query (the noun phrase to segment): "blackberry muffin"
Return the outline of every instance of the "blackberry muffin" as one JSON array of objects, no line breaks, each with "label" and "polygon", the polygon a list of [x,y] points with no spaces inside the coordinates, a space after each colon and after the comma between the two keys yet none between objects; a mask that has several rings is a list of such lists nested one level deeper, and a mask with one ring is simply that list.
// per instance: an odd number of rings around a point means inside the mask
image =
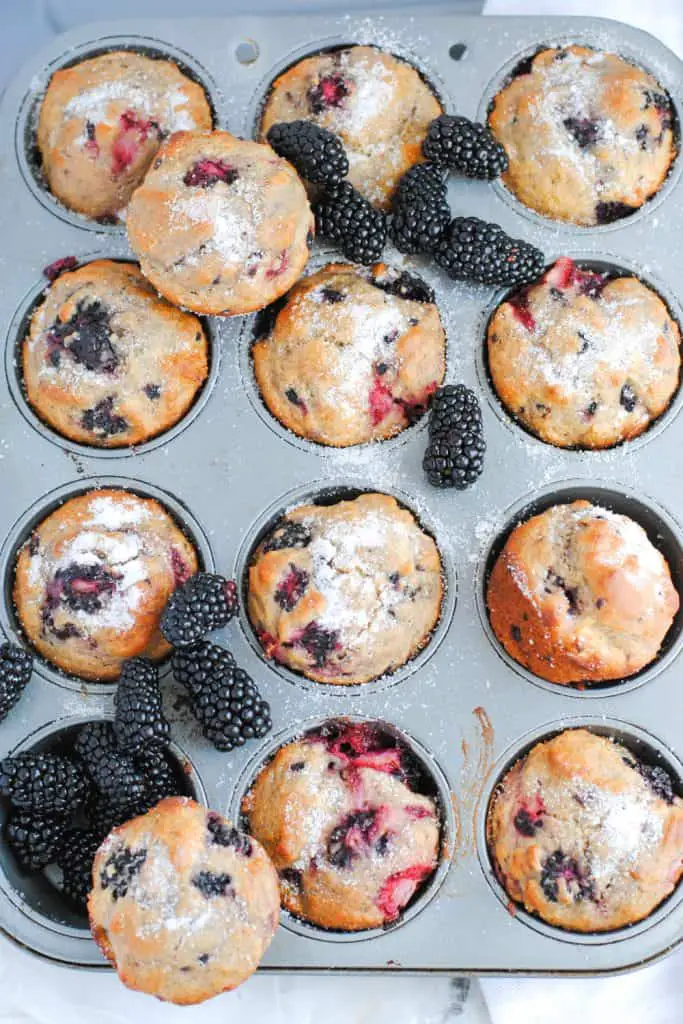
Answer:
[{"label": "blackberry muffin", "polygon": [[23,382],[29,403],[40,418],[67,439],[99,447],[118,447],[142,443],[165,431],[179,421],[191,405],[208,372],[208,343],[200,321],[160,298],[136,266],[100,259],[57,278],[36,310],[22,350]]},{"label": "blackberry muffin", "polygon": [[605,224],[629,215],[659,190],[676,154],[672,101],[652,75],[614,54],[574,45],[558,49],[545,49],[536,54],[495,97],[489,117],[491,129],[507,151],[509,166],[502,179],[523,204],[550,218],[588,226]]},{"label": "blackberry muffin", "polygon": [[495,563],[487,585],[487,605],[493,631],[511,658],[543,679],[560,684],[589,684],[627,678],[654,661],[677,612],[680,601],[665,560],[636,521],[584,501],[555,505],[515,527]]},{"label": "blackberry muffin", "polygon": [[505,775],[489,807],[487,826],[489,846],[496,872],[510,898],[552,925],[576,932],[604,932],[630,925],[648,916],[674,889],[683,871],[683,801],[675,794],[671,778],[663,768],[640,762],[630,750],[618,743],[583,729],[572,729],[536,745]]},{"label": "blackberry muffin", "polygon": [[171,651],[159,628],[160,617],[172,591],[198,570],[197,552],[167,511],[155,500],[142,498],[120,488],[94,490],[67,500],[37,525],[17,556],[13,596],[19,621],[28,640],[46,660],[67,672],[88,680],[117,680],[123,661],[139,654],[156,662]]},{"label": "blackberry muffin", "polygon": [[419,791],[419,768],[409,750],[375,725],[334,722],[281,748],[259,775],[243,803],[247,829],[265,846],[279,874],[282,906],[290,912],[319,927],[343,931],[353,931],[381,927],[395,921],[416,892],[423,888],[437,866],[440,842],[440,816],[434,798]]},{"label": "blackberry muffin", "polygon": [[157,289],[170,300],[195,312],[228,315],[245,313],[262,308],[286,292],[300,276],[306,264],[315,224],[303,184],[291,165],[268,146],[240,139],[222,131],[210,132],[178,132],[162,145],[142,185],[135,191],[128,208],[127,227],[130,244],[140,260],[141,269]]},{"label": "blackberry muffin", "polygon": [[380,208],[389,209],[394,189],[402,175],[413,165],[423,160],[422,145],[431,122],[443,112],[440,103],[429,86],[414,68],[399,58],[369,46],[354,46],[329,52],[319,53],[299,61],[275,80],[265,104],[261,122],[261,134],[264,139],[274,123],[308,120],[332,132],[342,140],[349,160],[348,179],[366,199]]},{"label": "blackberry muffin", "polygon": [[212,125],[211,109],[202,87],[190,79],[171,61],[154,59],[129,51],[115,51],[100,55],[54,72],[40,108],[37,138],[44,173],[51,192],[68,208],[96,219],[115,220],[122,215],[135,188],[139,185],[154,157],[161,141],[169,134],[181,130],[210,129]]},{"label": "blackberry muffin", "polygon": [[99,849],[93,865],[93,888],[87,901],[93,937],[126,986],[176,1004],[196,1004],[241,984],[256,970],[277,928],[279,915],[278,880],[271,861],[256,840],[234,829],[228,821],[187,798],[174,797],[163,800],[151,811],[113,830]]},{"label": "blackberry muffin", "polygon": [[680,331],[661,298],[635,277],[617,277],[579,268],[571,259],[562,258],[537,282],[517,292],[500,305],[489,322],[487,337],[488,365],[495,390],[509,413],[545,442],[561,447],[606,448],[643,433],[667,408],[678,387],[680,368]]},{"label": "blackberry muffin", "polygon": [[443,589],[440,557],[434,540],[422,530],[412,514],[388,495],[371,493],[327,506],[305,505],[288,511],[257,547],[249,570],[248,591],[248,615],[267,656],[317,682],[336,684],[356,684],[370,681],[403,665],[425,645],[440,616]]},{"label": "blackberry muffin", "polygon": [[263,399],[273,415],[297,435],[326,445],[347,446],[387,438],[406,428],[425,411],[431,395],[443,380],[445,369],[445,336],[432,291],[420,280],[380,264],[367,268],[344,264],[330,264],[296,284],[275,319],[269,333],[252,347],[254,370]]}]

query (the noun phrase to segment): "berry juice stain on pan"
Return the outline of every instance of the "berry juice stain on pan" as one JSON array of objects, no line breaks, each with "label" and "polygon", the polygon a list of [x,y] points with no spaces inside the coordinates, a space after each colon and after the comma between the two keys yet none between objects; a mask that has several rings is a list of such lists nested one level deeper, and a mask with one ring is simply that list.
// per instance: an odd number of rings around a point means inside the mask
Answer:
[{"label": "berry juice stain on pan", "polygon": [[[474,391],[481,407],[486,448],[482,475],[465,491],[431,488],[422,469],[428,422],[357,457],[290,442],[255,405],[261,400],[249,382],[247,326],[236,352],[239,325],[220,324],[215,332],[222,357],[210,398],[190,427],[137,454],[128,484],[144,493],[174,494],[181,522],[188,507],[200,523],[206,568],[243,567],[250,541],[289,495],[305,499],[321,487],[339,488],[352,476],[358,489],[395,493],[433,532],[447,566],[448,596],[436,634],[397,686],[325,687],[284,678],[265,663],[245,621],[233,622],[215,636],[259,686],[277,729],[343,714],[391,722],[405,735],[418,737],[424,756],[444,768],[443,799],[452,827],[454,857],[435,896],[399,927],[362,942],[339,942],[282,929],[265,960],[263,971],[385,972],[389,969],[435,973],[589,973],[622,970],[654,960],[681,941],[682,906],[678,897],[617,941],[592,943],[589,961],[584,944],[511,921],[490,883],[490,861],[472,852],[470,819],[480,819],[493,778],[492,758],[518,751],[525,738],[566,722],[593,693],[533,685],[500,657],[478,610],[483,592],[479,548],[489,523],[503,531],[521,494],[535,498],[565,487],[601,488],[632,502],[624,512],[648,509],[648,524],[678,577],[682,569],[678,526],[663,509],[674,508],[680,482],[677,402],[645,438],[603,454],[554,451],[489,409],[491,389],[478,361],[484,317],[491,312],[492,291],[448,278],[434,263],[387,247],[385,259],[425,278],[435,289],[448,333],[448,384],[462,383]],[[214,102],[218,123],[251,137],[263,97],[276,76],[300,57],[336,46],[368,43],[409,60],[434,87],[449,114],[485,121],[488,103],[506,71],[543,44],[578,40],[627,57],[653,74],[672,97],[677,119],[683,80],[680,62],[652,38],[610,21],[557,19],[550,35],[548,19],[472,19],[414,9],[371,18],[311,14],[226,21],[152,19],[112,24],[105,39],[91,26],[56,40],[10,83],[0,103],[0,181],[8,215],[0,317],[3,335],[46,265],[67,254],[84,261],[92,256],[91,230],[97,231],[100,257],[129,259],[121,226],[98,225],[66,212],[41,188],[30,166],[30,114],[53,69],[97,51],[124,46],[154,48],[196,74]],[[615,263],[654,285],[676,315],[681,294],[679,274],[682,210],[679,156],[657,196],[631,217],[594,229],[572,228],[529,213],[501,187],[450,175],[450,213],[502,224],[506,235],[534,246],[549,261],[564,256]],[[7,413],[2,446],[3,500],[0,504],[0,541],[14,550],[17,522],[27,525],[54,495],[110,482],[98,476],[105,462],[95,450],[69,451],[83,472],[56,453],[36,424],[28,425],[10,383],[17,372],[11,364],[0,380],[0,404]],[[670,711],[679,701],[680,680],[675,658],[681,644],[678,628],[650,676],[599,691],[609,718],[631,720],[677,762],[682,743],[678,720]],[[40,667],[0,727],[0,754],[27,743],[39,728],[110,714],[112,691],[50,678]],[[101,956],[82,928],[68,933],[27,911],[19,878],[0,884],[0,927],[23,945],[54,961],[103,967]],[[215,753],[194,728],[168,710],[174,739],[197,763],[210,807],[225,808],[253,766],[261,765],[280,736],[252,740],[226,754]],[[255,40],[259,59],[243,65],[232,57],[240,39]],[[9,637],[14,633],[10,593],[1,599],[0,623]],[[332,248],[331,260],[342,261],[340,250],[315,240],[311,258]],[[468,226],[471,238],[485,248],[491,233]],[[457,43],[467,48],[464,61],[449,56]],[[488,733],[480,707],[495,725],[495,738]],[[600,245],[610,230],[609,254]]]}]

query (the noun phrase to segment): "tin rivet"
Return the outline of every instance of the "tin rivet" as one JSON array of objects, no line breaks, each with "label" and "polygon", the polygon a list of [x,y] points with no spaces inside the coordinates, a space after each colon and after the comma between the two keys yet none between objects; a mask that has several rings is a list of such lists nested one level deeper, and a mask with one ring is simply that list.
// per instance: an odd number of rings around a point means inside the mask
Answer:
[{"label": "tin rivet", "polygon": [[260,52],[257,43],[253,40],[245,40],[238,44],[235,50],[235,56],[237,61],[243,65],[249,65],[253,63],[258,59]]}]

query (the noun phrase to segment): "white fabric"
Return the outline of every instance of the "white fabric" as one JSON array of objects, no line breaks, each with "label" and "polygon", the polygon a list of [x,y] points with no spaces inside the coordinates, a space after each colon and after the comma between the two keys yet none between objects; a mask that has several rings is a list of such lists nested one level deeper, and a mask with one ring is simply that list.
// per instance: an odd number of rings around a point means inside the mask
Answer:
[{"label": "white fabric", "polygon": [[[647,969],[607,979],[556,980],[522,979],[482,979],[481,984],[493,1024],[631,1024],[680,1024],[683,1020],[683,949],[662,962]],[[488,0],[483,13],[490,15],[535,14],[602,16],[626,22],[657,36],[679,55],[683,57],[683,0],[602,0],[597,3],[593,0]]]}]

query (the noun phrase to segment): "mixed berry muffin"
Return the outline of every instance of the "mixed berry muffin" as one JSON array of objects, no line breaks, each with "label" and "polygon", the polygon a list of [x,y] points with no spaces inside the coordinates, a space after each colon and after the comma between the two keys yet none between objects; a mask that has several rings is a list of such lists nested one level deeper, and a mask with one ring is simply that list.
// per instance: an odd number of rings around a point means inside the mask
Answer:
[{"label": "mixed berry muffin", "polygon": [[109,52],[57,71],[52,76],[40,109],[37,138],[44,173],[51,191],[67,207],[92,218],[114,220],[123,214],[133,192],[140,183],[164,137],[179,130],[210,129],[212,125],[211,109],[202,87],[190,79],[171,61],[154,59],[129,51]]},{"label": "mixed berry muffin", "polygon": [[381,208],[389,208],[394,190],[401,176],[413,165],[423,160],[422,145],[431,122],[442,113],[442,107],[430,87],[413,67],[393,55],[368,46],[354,46],[329,52],[319,53],[299,61],[276,79],[264,106],[261,123],[261,134],[264,139],[273,124],[298,120],[310,120],[342,139],[349,161],[348,179],[366,199]]},{"label": "mixed berry muffin", "polygon": [[669,566],[641,526],[629,518],[583,500],[567,504],[556,505],[518,525],[509,536],[494,565],[487,586],[487,603],[491,624],[496,637],[514,660],[540,677],[555,683],[596,683],[630,677],[654,660],[679,608],[679,596],[671,580]]},{"label": "mixed berry muffin", "polygon": [[548,923],[575,932],[603,932],[626,926],[643,919],[673,891],[683,871],[683,800],[675,793],[671,778],[663,768],[643,763],[622,744],[583,729],[572,729],[536,745],[505,775],[489,807],[487,828],[490,851],[498,877],[511,898]]},{"label": "mixed berry muffin", "polygon": [[660,189],[676,154],[673,109],[670,98],[652,75],[614,54],[574,45],[563,48],[542,50],[518,69],[512,80],[495,97],[489,117],[490,127],[506,149],[509,165],[502,179],[522,203],[539,213],[558,220],[589,226],[608,223],[631,214]]},{"label": "mixed berry muffin", "polygon": [[432,290],[417,278],[380,264],[367,268],[344,264],[331,264],[297,283],[273,321],[270,331],[252,347],[255,374],[263,398],[271,413],[295,434],[326,445],[345,446],[391,437],[416,420],[426,409],[431,395],[442,382],[445,370],[445,336]]},{"label": "mixed berry muffin", "polygon": [[57,278],[34,313],[22,351],[23,381],[28,401],[38,416],[66,438],[98,447],[119,447],[141,443],[165,431],[179,421],[191,405],[208,372],[208,343],[200,321],[160,298],[135,265],[100,259]]},{"label": "mixed berry muffin", "polygon": [[488,365],[495,390],[509,412],[539,438],[558,447],[606,448],[639,435],[667,409],[679,385],[680,361],[680,329],[660,297],[635,277],[609,275],[578,267],[570,258],[562,258],[537,282],[516,292],[498,307],[490,321],[487,334]]},{"label": "mixed berry muffin", "polygon": [[416,892],[423,888],[437,866],[440,843],[440,819],[435,799],[423,792],[420,768],[411,752],[393,736],[370,723],[333,722],[281,748],[261,772],[242,803],[247,828],[264,846],[279,873],[282,905],[292,913],[321,928],[350,931],[381,927],[395,921]]},{"label": "mixed berry muffin", "polygon": [[126,986],[180,1005],[195,1004],[240,985],[256,970],[275,933],[279,917],[278,877],[271,862],[257,841],[233,828],[229,822],[187,798],[173,797],[163,800],[153,810],[113,830],[96,853],[93,869],[93,888],[87,901],[93,937]]},{"label": "mixed berry muffin", "polygon": [[141,269],[159,291],[174,303],[200,313],[234,315],[262,308],[286,292],[300,276],[307,261],[315,225],[304,187],[293,167],[268,146],[240,139],[222,131],[210,132],[178,132],[163,144],[141,186],[135,191],[128,208],[127,227],[130,244],[140,260]]},{"label": "mixed berry muffin", "polygon": [[425,645],[439,618],[443,591],[440,556],[433,538],[424,532],[411,513],[386,494],[369,493],[330,505],[306,505],[289,510],[257,547],[249,570],[248,615],[267,656],[314,681],[335,684],[365,683],[403,665]]},{"label": "mixed berry muffin", "polygon": [[171,651],[159,628],[160,617],[173,590],[198,571],[197,552],[167,511],[154,499],[145,499],[124,490],[111,488],[91,491],[68,500],[37,525],[17,556],[13,597],[23,633],[43,657],[65,671],[85,679],[104,681],[117,679],[123,661],[139,654],[156,661]]}]

